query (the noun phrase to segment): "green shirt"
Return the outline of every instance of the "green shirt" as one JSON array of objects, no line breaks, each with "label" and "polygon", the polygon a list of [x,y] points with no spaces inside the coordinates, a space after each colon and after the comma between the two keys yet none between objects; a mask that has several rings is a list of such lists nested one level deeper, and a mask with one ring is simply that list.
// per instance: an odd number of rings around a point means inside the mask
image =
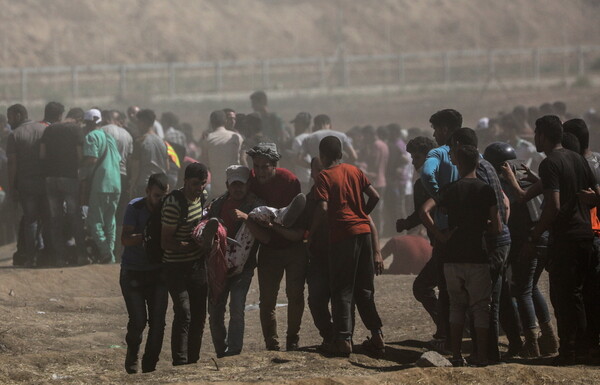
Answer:
[{"label": "green shirt", "polygon": [[[83,154],[85,156],[97,158],[99,163],[97,163],[88,170],[89,174],[93,172],[92,181],[90,192],[95,193],[120,193],[121,189],[120,162],[121,158],[115,140],[100,129],[94,129],[84,137]],[[106,151],[104,158],[100,163],[100,161]]]},{"label": "green shirt", "polygon": [[[180,216],[181,210],[177,198],[171,194],[165,201],[162,208],[161,217],[161,224],[169,226],[175,226],[179,225],[175,233],[175,239],[180,242],[185,242],[194,243],[191,234],[195,227],[200,221],[203,209],[201,197],[193,201],[188,201],[188,213],[186,223],[180,223]],[[186,253],[178,252],[166,249],[164,251],[164,262],[182,262],[200,259],[203,255],[204,251],[199,246],[193,250]]]}]

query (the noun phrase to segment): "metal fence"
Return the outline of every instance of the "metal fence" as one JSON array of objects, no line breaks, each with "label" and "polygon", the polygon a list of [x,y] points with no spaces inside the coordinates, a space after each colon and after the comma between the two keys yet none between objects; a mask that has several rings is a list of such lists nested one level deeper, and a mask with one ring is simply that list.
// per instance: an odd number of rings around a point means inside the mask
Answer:
[{"label": "metal fence", "polygon": [[525,49],[472,50],[374,55],[340,55],[327,57],[287,58],[260,60],[221,61],[190,63],[157,63],[108,65],[8,68],[0,68],[0,101],[5,103],[19,101],[26,103],[34,101],[112,98],[128,98],[144,96],[174,98],[202,94],[220,94],[257,90],[291,90],[332,89],[361,86],[387,85],[394,84],[400,86],[436,84],[477,83],[498,79],[505,81],[520,80],[539,81],[543,79],[582,77],[589,73],[600,72],[600,45]]}]

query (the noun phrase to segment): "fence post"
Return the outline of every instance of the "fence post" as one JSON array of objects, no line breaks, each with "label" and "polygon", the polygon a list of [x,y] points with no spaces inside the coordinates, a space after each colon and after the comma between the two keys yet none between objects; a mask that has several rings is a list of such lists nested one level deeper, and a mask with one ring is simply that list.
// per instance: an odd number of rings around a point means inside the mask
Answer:
[{"label": "fence post", "polygon": [[217,93],[221,93],[223,84],[222,75],[222,71],[223,67],[221,61],[216,61],[215,64],[215,89]]},{"label": "fence post", "polygon": [[325,60],[322,56],[319,61],[319,75],[320,77],[319,82],[320,88],[324,88],[326,87],[326,83],[325,64]]},{"label": "fence post", "polygon": [[174,66],[172,62],[171,61],[168,65],[168,89],[169,95],[172,99],[174,97],[176,92],[175,75],[175,70]]},{"label": "fence post", "polygon": [[349,76],[348,63],[347,61],[345,52],[342,52],[340,59],[341,59],[340,63],[341,69],[341,84],[343,88],[348,87],[349,83]]},{"label": "fence post", "polygon": [[73,101],[76,101],[79,95],[78,74],[78,67],[76,66],[72,66],[71,69],[71,89],[72,97]]},{"label": "fence post", "polygon": [[494,50],[489,50],[488,53],[488,76],[490,79],[494,77],[495,77],[496,68],[495,65],[495,54]]},{"label": "fence post", "polygon": [[540,54],[539,49],[535,48],[532,51],[533,67],[533,71],[534,79],[536,83],[539,83],[540,79]]},{"label": "fence post", "polygon": [[269,89],[270,85],[270,65],[269,60],[264,60],[262,63],[262,79],[263,89],[265,90]]},{"label": "fence post", "polygon": [[27,68],[22,68],[21,71],[21,100],[23,104],[27,104],[27,93],[28,89],[27,88],[27,80],[28,82],[27,76],[28,72]]},{"label": "fence post", "polygon": [[444,82],[447,86],[450,82],[450,62],[449,53],[444,51],[443,55],[444,75]]},{"label": "fence post", "polygon": [[405,59],[403,54],[398,55],[398,79],[400,84],[404,84],[405,82]]},{"label": "fence post", "polygon": [[578,76],[584,76],[585,74],[585,59],[584,50],[582,46],[578,46]]},{"label": "fence post", "polygon": [[122,99],[125,96],[127,89],[126,68],[125,65],[121,65],[119,68],[119,95]]},{"label": "fence post", "polygon": [[569,65],[568,58],[569,56],[568,51],[566,48],[563,52],[562,58],[563,70],[563,78],[566,84],[569,74]]}]

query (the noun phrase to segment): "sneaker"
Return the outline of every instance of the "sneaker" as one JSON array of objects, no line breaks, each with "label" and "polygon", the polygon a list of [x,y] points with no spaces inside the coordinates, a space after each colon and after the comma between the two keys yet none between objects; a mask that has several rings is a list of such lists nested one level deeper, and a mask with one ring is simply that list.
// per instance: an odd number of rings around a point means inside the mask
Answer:
[{"label": "sneaker", "polygon": [[138,352],[136,349],[128,348],[127,350],[125,362],[125,369],[128,374],[134,374],[138,373]]},{"label": "sneaker", "polygon": [[577,363],[574,355],[563,355],[559,354],[559,355],[555,357],[552,361],[551,365],[554,366],[569,366],[576,365]]},{"label": "sneaker", "polygon": [[281,217],[281,225],[288,228],[293,226],[303,211],[306,204],[306,196],[301,193],[295,197],[288,206],[283,209],[283,214]]},{"label": "sneaker", "polygon": [[286,351],[295,351],[299,350],[299,346],[298,342],[289,342],[287,343],[286,344]]},{"label": "sneaker", "polygon": [[429,340],[428,344],[432,350],[433,350],[443,355],[447,355],[451,354],[450,350],[446,345],[446,339],[434,339],[430,341]]},{"label": "sneaker", "polygon": [[316,347],[316,351],[318,352],[325,353],[329,353],[333,351],[333,344],[331,340],[327,339],[323,339],[322,343]]},{"label": "sneaker", "polygon": [[266,345],[266,349],[269,351],[280,351],[280,346],[278,342],[276,341],[272,343]]},{"label": "sneaker", "polygon": [[[479,361],[476,357],[475,355],[471,354],[471,355],[467,357],[465,361],[469,366],[476,367],[485,367],[489,365],[490,364],[487,360],[485,361]],[[496,362],[499,363],[501,362]]]},{"label": "sneaker", "polygon": [[539,350],[540,355],[544,356],[551,355],[558,353],[559,346],[557,336],[553,333],[546,333],[542,332],[538,337],[537,342],[538,342]]},{"label": "sneaker", "polygon": [[379,357],[385,355],[385,345],[382,334],[375,334],[371,337],[367,337],[367,339],[363,342],[361,346],[367,351]]},{"label": "sneaker", "polygon": [[77,261],[77,265],[80,266],[92,264],[94,262],[87,256],[78,256]]},{"label": "sneaker", "polygon": [[342,356],[347,357],[352,353],[353,349],[351,340],[336,340],[334,343],[335,354]]},{"label": "sneaker", "polygon": [[467,363],[463,357],[459,357],[461,358],[451,358],[450,361],[453,367],[463,367],[467,365]]},{"label": "sneaker", "polygon": [[214,242],[214,239],[218,229],[219,225],[219,221],[215,218],[211,218],[206,222],[205,226],[202,231],[201,237],[202,241],[202,245],[208,250],[211,249]]}]

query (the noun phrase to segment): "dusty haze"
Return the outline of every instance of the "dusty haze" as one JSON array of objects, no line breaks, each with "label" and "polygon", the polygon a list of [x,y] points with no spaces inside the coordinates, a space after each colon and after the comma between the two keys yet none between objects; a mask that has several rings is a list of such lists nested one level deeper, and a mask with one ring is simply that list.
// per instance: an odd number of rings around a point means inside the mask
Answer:
[{"label": "dusty haze", "polygon": [[0,44],[0,67],[181,61],[185,62],[222,59],[263,58],[334,54],[342,45],[348,53],[377,53],[448,49],[551,46],[561,45],[596,44],[600,35],[600,0],[513,0],[507,1],[471,0],[370,0],[352,1],[288,0],[171,0],[114,0],[106,1],[84,0],[21,0],[3,3]]}]

